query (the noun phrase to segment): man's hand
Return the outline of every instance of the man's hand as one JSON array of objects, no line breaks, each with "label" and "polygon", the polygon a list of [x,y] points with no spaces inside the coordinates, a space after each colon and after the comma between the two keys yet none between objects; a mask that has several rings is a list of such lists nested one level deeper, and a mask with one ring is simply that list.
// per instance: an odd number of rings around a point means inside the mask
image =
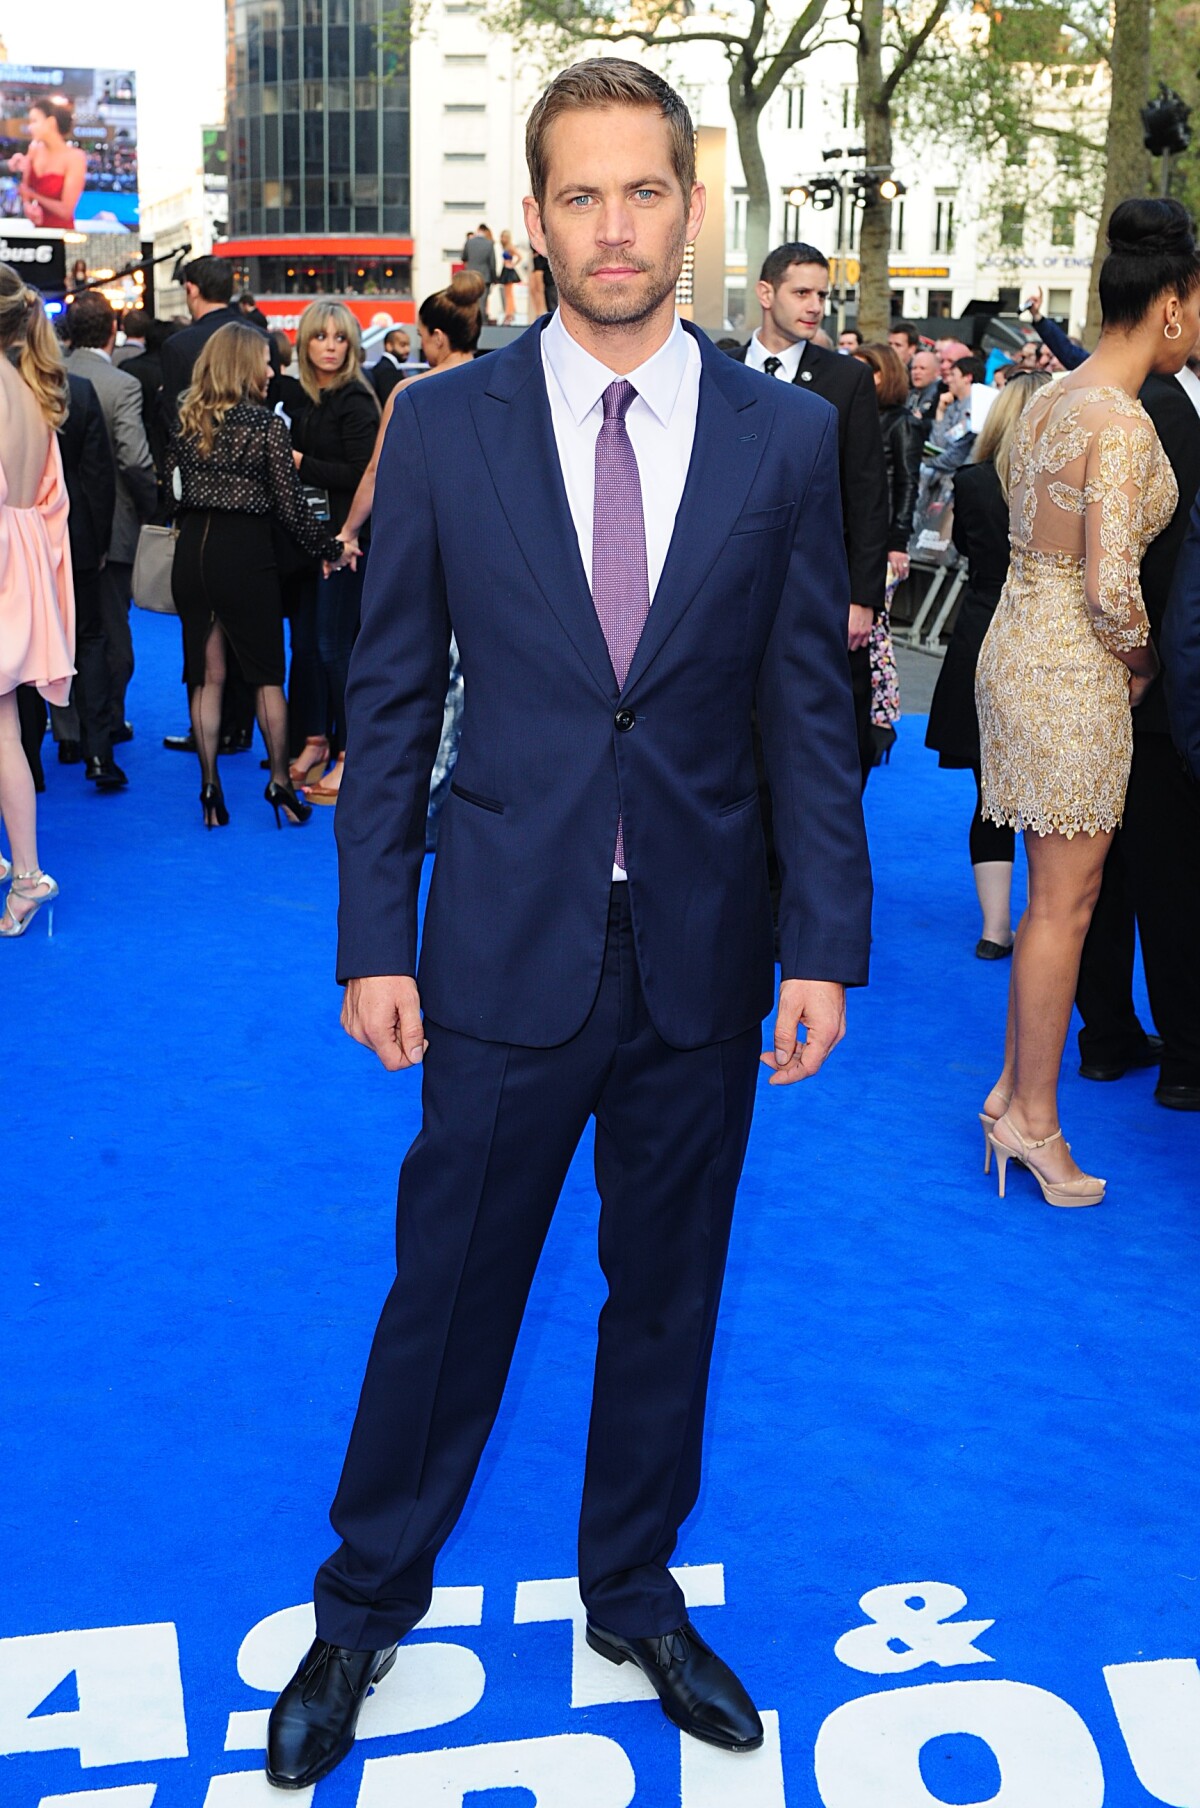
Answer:
[{"label": "man's hand", "polygon": [[424,1037],[418,989],[414,978],[407,976],[374,976],[350,979],[345,989],[341,1017],[342,1026],[349,1035],[376,1054],[387,1070],[398,1071],[420,1064],[428,1045]]},{"label": "man's hand", "polygon": [[863,606],[851,604],[849,613],[848,636],[848,647],[850,651],[857,651],[868,645],[875,618],[871,610]]},{"label": "man's hand", "polygon": [[[845,987],[835,982],[786,979],[781,984],[773,1050],[762,1054],[761,1061],[773,1070],[770,1085],[789,1084],[813,1076],[845,1035]],[[806,1028],[807,1040],[799,1042],[797,1032],[800,1023]]]}]

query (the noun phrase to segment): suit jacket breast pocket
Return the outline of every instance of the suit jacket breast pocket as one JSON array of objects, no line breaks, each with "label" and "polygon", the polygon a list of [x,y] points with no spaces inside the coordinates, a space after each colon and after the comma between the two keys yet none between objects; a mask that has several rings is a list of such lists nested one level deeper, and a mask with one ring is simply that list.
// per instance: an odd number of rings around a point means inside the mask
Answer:
[{"label": "suit jacket breast pocket", "polygon": [[794,504],[783,504],[776,507],[746,511],[735,521],[731,531],[732,535],[753,534],[781,530],[790,524],[794,516]]}]

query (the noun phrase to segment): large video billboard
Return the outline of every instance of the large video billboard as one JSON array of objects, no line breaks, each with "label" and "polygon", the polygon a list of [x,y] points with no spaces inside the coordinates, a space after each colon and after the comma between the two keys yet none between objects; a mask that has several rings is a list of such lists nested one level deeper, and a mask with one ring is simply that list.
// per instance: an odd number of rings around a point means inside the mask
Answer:
[{"label": "large video billboard", "polygon": [[24,220],[33,228],[102,233],[139,233],[135,76],[128,70],[45,66],[0,63],[0,220]]}]

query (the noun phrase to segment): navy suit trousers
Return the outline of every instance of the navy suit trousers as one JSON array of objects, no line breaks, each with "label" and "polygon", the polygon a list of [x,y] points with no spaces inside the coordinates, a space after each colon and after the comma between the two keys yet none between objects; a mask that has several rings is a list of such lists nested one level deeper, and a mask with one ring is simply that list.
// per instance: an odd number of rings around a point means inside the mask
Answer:
[{"label": "navy suit trousers", "polygon": [[600,1202],[599,1253],[609,1292],[601,1316],[579,1535],[579,1576],[584,1603],[596,1622],[626,1637],[659,1636],[686,1618],[681,1592],[667,1569],[681,1526],[697,1498],[709,1368],[734,1203],[752,1118],[761,1036],[758,1028],[694,1050],[672,1049],[655,1032],[644,1003],[625,885],[613,886],[603,971],[594,1007],[580,1032],[559,1047],[540,1049],[477,1040],[426,1022],[422,1127],[403,1164],[398,1197],[397,1274],[376,1333],[331,1522],[343,1543],[317,1574],[315,1593],[319,1637],[353,1649],[382,1648],[404,1636],[429,1608],[436,1557],[461,1512],[499,1407],[535,1268],[570,1161],[591,1116],[596,1119],[595,1170]]}]

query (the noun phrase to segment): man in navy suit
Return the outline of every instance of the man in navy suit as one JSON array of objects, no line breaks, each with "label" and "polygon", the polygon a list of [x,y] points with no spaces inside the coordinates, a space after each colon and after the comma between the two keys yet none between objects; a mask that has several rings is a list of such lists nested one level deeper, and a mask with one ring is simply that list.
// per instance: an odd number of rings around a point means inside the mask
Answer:
[{"label": "man in navy suit", "polygon": [[[731,1222],[762,1058],[775,1085],[809,1078],[845,1032],[844,986],[867,980],[870,886],[845,639],[849,598],[839,499],[837,415],[820,399],[743,371],[675,317],[674,286],[705,213],[688,110],[661,78],[631,62],[595,58],[555,79],[529,119],[528,237],[553,267],[561,309],[502,352],[401,392],[381,462],[372,554],[348,697],[349,749],[337,820],[343,1025],[394,1071],[423,1063],[423,1125],[400,1174],[397,1279],[383,1310],[331,1519],[342,1543],[316,1577],[317,1639],[271,1713],[267,1776],[285,1788],[313,1783],[349,1751],[363,1698],[430,1603],[435,1559],[461,1511],[496,1413],[542,1243],[572,1154],[595,1117],[600,1259],[610,1289],[600,1328],[579,1537],[579,1577],[593,1649],[645,1672],[675,1725],[735,1752],[761,1744],[762,1726],[748,1692],[692,1628],[668,1563],[699,1488],[707,1380]],[[417,958],[417,904],[429,777],[438,744],[453,628],[469,700]],[[782,979],[771,1053],[761,1057],[761,1021],[773,1003],[772,920],[750,727],[758,705],[783,872]]]}]

